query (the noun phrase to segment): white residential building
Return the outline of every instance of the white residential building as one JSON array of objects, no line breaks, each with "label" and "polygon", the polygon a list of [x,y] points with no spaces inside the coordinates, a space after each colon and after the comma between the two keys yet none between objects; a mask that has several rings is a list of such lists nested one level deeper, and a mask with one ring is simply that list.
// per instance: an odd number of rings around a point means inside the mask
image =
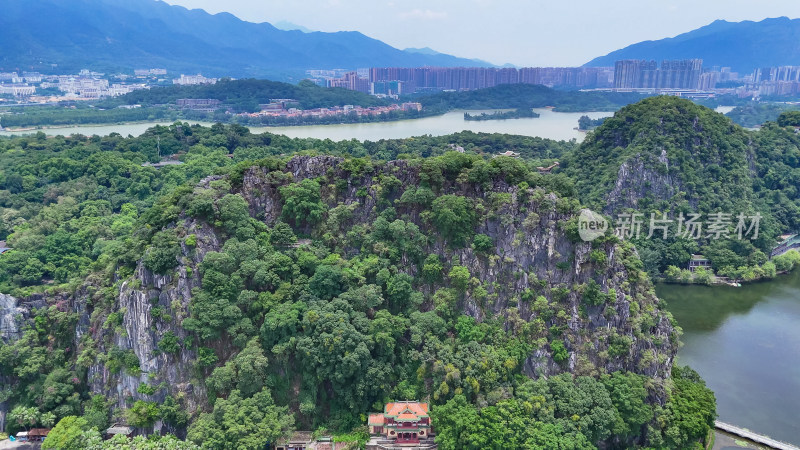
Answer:
[{"label": "white residential building", "polygon": [[21,97],[33,95],[36,89],[34,86],[30,86],[25,84],[0,84],[0,94],[8,95],[12,95],[17,97]]},{"label": "white residential building", "polygon": [[187,76],[183,74],[181,74],[180,78],[173,80],[173,84],[178,85],[191,85],[210,84],[214,84],[218,81],[217,78],[206,78],[200,74]]}]

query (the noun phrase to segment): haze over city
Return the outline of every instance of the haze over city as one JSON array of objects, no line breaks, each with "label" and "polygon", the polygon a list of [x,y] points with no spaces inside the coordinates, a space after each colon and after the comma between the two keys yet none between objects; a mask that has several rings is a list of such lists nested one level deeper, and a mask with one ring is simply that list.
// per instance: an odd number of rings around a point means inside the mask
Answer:
[{"label": "haze over city", "polygon": [[317,31],[358,31],[399,48],[414,47],[430,47],[437,51],[463,57],[478,58],[500,65],[508,63],[520,66],[578,66],[595,57],[640,41],[670,37],[708,24],[718,19],[730,21],[753,20],[783,16],[794,18],[800,17],[800,2],[789,0],[760,0],[755,8],[754,2],[742,0],[715,0],[699,2],[688,0],[651,1],[629,0],[602,2],[583,0],[565,2],[468,0],[464,1],[444,0],[375,1],[369,0],[231,0],[224,2],[212,0],[166,0],[171,4],[203,9],[211,13],[229,12],[246,21],[275,23],[283,20]]}]

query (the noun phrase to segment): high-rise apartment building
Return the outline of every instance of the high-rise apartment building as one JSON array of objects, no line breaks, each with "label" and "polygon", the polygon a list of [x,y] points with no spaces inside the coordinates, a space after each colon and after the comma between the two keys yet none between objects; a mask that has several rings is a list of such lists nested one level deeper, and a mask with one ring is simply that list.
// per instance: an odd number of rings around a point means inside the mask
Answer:
[{"label": "high-rise apartment building", "polygon": [[659,68],[654,60],[626,60],[616,61],[614,73],[614,87],[620,89],[638,88],[659,89],[699,89],[702,70],[702,59],[688,59],[686,60],[664,60]]},{"label": "high-rise apartment building", "polygon": [[369,74],[370,83],[402,82],[404,93],[427,91],[456,90],[456,91],[486,88],[504,84],[539,84],[549,86],[581,88],[611,87],[613,72],[611,68],[568,68],[560,67],[522,68],[493,68],[475,67],[447,68],[439,67],[395,68],[371,68]]}]

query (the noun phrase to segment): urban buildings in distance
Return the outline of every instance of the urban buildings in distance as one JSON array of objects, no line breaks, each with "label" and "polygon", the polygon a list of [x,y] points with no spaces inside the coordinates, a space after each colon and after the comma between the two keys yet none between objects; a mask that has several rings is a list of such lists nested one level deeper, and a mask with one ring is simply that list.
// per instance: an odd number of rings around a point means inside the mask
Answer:
[{"label": "urban buildings in distance", "polygon": [[173,84],[178,85],[193,85],[210,84],[214,84],[219,80],[216,78],[207,78],[200,74],[187,76],[181,73],[180,78],[173,80]]},{"label": "urban buildings in distance", "polygon": [[402,68],[398,67],[362,69],[348,72],[337,69],[327,71],[315,70],[306,72],[320,86],[331,87],[340,87],[381,96],[395,96],[420,92],[455,91],[472,90],[492,87],[503,84],[538,84],[551,87],[582,88],[609,88],[613,86],[613,68],[555,67],[505,68],[465,67],[456,68],[432,67]]},{"label": "urban buildings in distance", "polygon": [[768,67],[756,69],[751,76],[754,85],[758,86],[758,92],[760,96],[777,96],[796,95],[800,94],[800,66],[782,66],[778,67]]},{"label": "urban buildings in distance", "polygon": [[701,59],[689,59],[685,60],[663,60],[660,66],[653,60],[623,60],[615,62],[614,75],[614,89],[700,89],[701,76],[703,72]]},{"label": "urban buildings in distance", "polygon": [[38,72],[0,72],[0,102],[6,103],[10,102],[43,103],[70,100],[92,100],[123,95],[139,89],[148,89],[154,86],[215,84],[219,79],[206,77],[200,74],[194,75],[182,75],[178,78],[173,79],[167,76],[167,70],[162,68],[150,68],[146,69],[133,69],[133,76],[123,73],[109,74],[99,73],[85,69],[76,74],[42,74]]},{"label": "urban buildings in distance", "polygon": [[[307,71],[308,79],[323,87],[342,88],[395,99],[407,94],[447,91],[465,91],[492,87],[505,84],[532,84],[565,89],[620,91],[635,91],[650,94],[662,94],[696,98],[732,95],[742,98],[755,98],[785,96],[800,96],[800,66],[762,67],[747,75],[733,72],[730,67],[704,67],[701,59],[679,60],[617,60],[614,67],[494,67],[376,67],[353,70],[344,68]],[[13,103],[32,104],[50,103],[67,100],[91,100],[123,95],[134,90],[168,85],[187,86],[217,83],[218,79],[200,74],[171,74],[164,68],[140,68],[128,73],[104,74],[82,69],[79,74],[43,74],[38,72],[0,71],[0,105]],[[184,107],[191,109],[214,109],[216,105],[193,105]]]},{"label": "urban buildings in distance", "polygon": [[691,96],[710,96],[722,94],[731,94],[743,98],[758,98],[772,96],[800,96],[800,66],[785,66],[757,68],[753,73],[742,76],[728,67],[719,67],[703,68],[703,62],[699,59],[683,60],[663,61],[659,67],[655,61],[639,60],[623,60],[615,62],[613,86],[615,90],[628,90],[651,91],[658,93],[672,93],[683,90]]}]

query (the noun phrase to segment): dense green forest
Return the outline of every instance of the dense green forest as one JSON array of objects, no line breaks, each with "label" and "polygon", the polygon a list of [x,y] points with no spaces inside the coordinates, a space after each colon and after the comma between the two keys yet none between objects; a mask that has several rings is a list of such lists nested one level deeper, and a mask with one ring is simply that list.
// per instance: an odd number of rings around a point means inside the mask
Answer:
[{"label": "dense green forest", "polygon": [[[0,256],[0,290],[32,305],[15,336],[0,343],[0,392],[9,409],[6,432],[57,424],[43,448],[119,448],[127,438],[98,444],[98,432],[113,423],[126,423],[148,434],[159,421],[162,431],[188,440],[180,444],[168,436],[153,444],[180,448],[260,448],[297,428],[326,433],[364,433],[366,412],[380,411],[388,399],[420,399],[430,402],[440,448],[607,448],[612,447],[701,448],[715,417],[715,397],[691,368],[671,367],[679,332],[656,296],[633,246],[609,234],[589,245],[577,238],[578,189],[568,173],[540,174],[535,168],[578,151],[577,144],[527,137],[472,133],[371,142],[295,139],[269,134],[254,135],[239,125],[192,126],[154,127],[140,137],[35,136],[0,139],[0,237],[13,249]],[[141,164],[158,160],[157,140],[163,156],[174,155],[184,163],[158,169]],[[522,159],[491,157],[505,149],[521,153]],[[554,236],[556,251],[547,251],[548,234]]]},{"label": "dense green forest", "polygon": [[781,103],[757,103],[751,102],[747,104],[738,106],[726,114],[732,121],[744,127],[753,128],[761,125],[768,121],[775,122],[782,113],[786,111],[797,109],[797,106]]},{"label": "dense green forest", "polygon": [[[141,136],[0,137],[0,239],[13,249],[0,255],[0,293],[14,295],[27,310],[0,342],[0,401],[9,407],[5,432],[56,425],[44,448],[122,448],[128,438],[100,442],[100,432],[113,423],[127,423],[146,435],[158,421],[164,438],[138,438],[138,448],[260,448],[297,428],[348,438],[365,435],[365,414],[381,410],[386,400],[428,400],[440,448],[701,448],[715,417],[715,397],[691,368],[670,367],[680,333],[654,294],[647,274],[677,281],[709,279],[681,272],[693,252],[708,256],[717,274],[744,280],[771,277],[800,263],[796,253],[768,260],[777,235],[800,229],[800,142],[797,113],[787,112],[754,133],[740,128],[721,115],[685,100],[658,96],[621,109],[578,144],[530,137],[464,132],[452,135],[371,142],[295,139],[267,133],[254,135],[241,125],[191,126],[185,123],[154,127]],[[744,241],[678,238],[621,240],[610,231],[589,245],[578,238],[576,215],[583,204],[610,215],[632,210],[648,214],[727,211],[763,215],[758,239]],[[142,164],[173,156],[184,164],[156,168]],[[562,165],[546,175],[536,169],[556,161]],[[493,157],[506,149],[520,153],[520,158]]]},{"label": "dense green forest", "polygon": [[490,109],[554,107],[558,112],[614,111],[625,105],[639,101],[644,95],[633,93],[598,92],[565,91],[555,90],[542,85],[520,84],[505,84],[490,88],[459,92],[445,92],[432,95],[421,96],[415,99],[422,103],[425,108],[444,111],[456,109]]},{"label": "dense green forest", "polygon": [[186,86],[176,85],[135,91],[125,95],[100,102],[99,106],[112,107],[136,104],[148,106],[175,104],[178,99],[188,98],[220,100],[223,106],[231,108],[235,112],[255,112],[260,110],[259,105],[268,103],[273,99],[295,99],[301,109],[310,109],[324,107],[351,105],[359,105],[363,107],[385,105],[389,102],[367,94],[342,88],[323,88],[306,79],[295,85],[276,81],[251,79],[233,80],[223,78],[214,84]]},{"label": "dense green forest", "polygon": [[[628,211],[640,212],[646,225],[650,224],[651,214],[660,219],[665,213],[674,220],[680,214],[701,213],[707,220],[712,213],[729,214],[730,230],[734,229],[739,214],[762,215],[757,239],[711,239],[704,228],[698,239],[677,235],[677,221],[671,222],[667,239],[647,237],[647,229],[635,242],[648,272],[655,277],[669,272],[668,278],[675,280],[692,276],[675,274],[677,269],[685,269],[692,253],[701,253],[710,259],[716,274],[740,280],[774,277],[777,272],[793,268],[794,262],[785,258],[768,262],[768,257],[780,234],[800,231],[800,138],[792,127],[784,127],[768,121],[758,133],[744,130],[720,114],[686,100],[666,97],[654,97],[624,108],[608,119],[562,161],[562,171],[575,180],[577,191],[586,204],[613,216]],[[788,123],[793,116],[787,115],[779,121]],[[710,279],[703,273],[703,282]]]},{"label": "dense green forest", "polygon": [[24,128],[50,126],[60,126],[136,122],[186,120],[217,123],[233,123],[250,126],[277,126],[318,125],[348,123],[367,123],[419,118],[438,114],[432,112],[412,110],[395,110],[372,115],[359,115],[355,113],[324,116],[302,116],[296,117],[235,115],[222,108],[216,111],[197,111],[189,109],[179,109],[174,106],[159,106],[135,108],[124,108],[104,109],[90,105],[81,105],[77,107],[45,106],[28,107],[23,110],[6,111],[0,118],[0,125],[11,128]]},{"label": "dense green forest", "polygon": [[163,107],[152,107],[127,109],[121,108],[105,109],[87,105],[78,105],[76,106],[35,106],[22,108],[7,108],[0,117],[0,125],[6,128],[22,128],[46,126],[58,126],[132,122],[149,121],[172,121],[182,117],[182,111]]}]

